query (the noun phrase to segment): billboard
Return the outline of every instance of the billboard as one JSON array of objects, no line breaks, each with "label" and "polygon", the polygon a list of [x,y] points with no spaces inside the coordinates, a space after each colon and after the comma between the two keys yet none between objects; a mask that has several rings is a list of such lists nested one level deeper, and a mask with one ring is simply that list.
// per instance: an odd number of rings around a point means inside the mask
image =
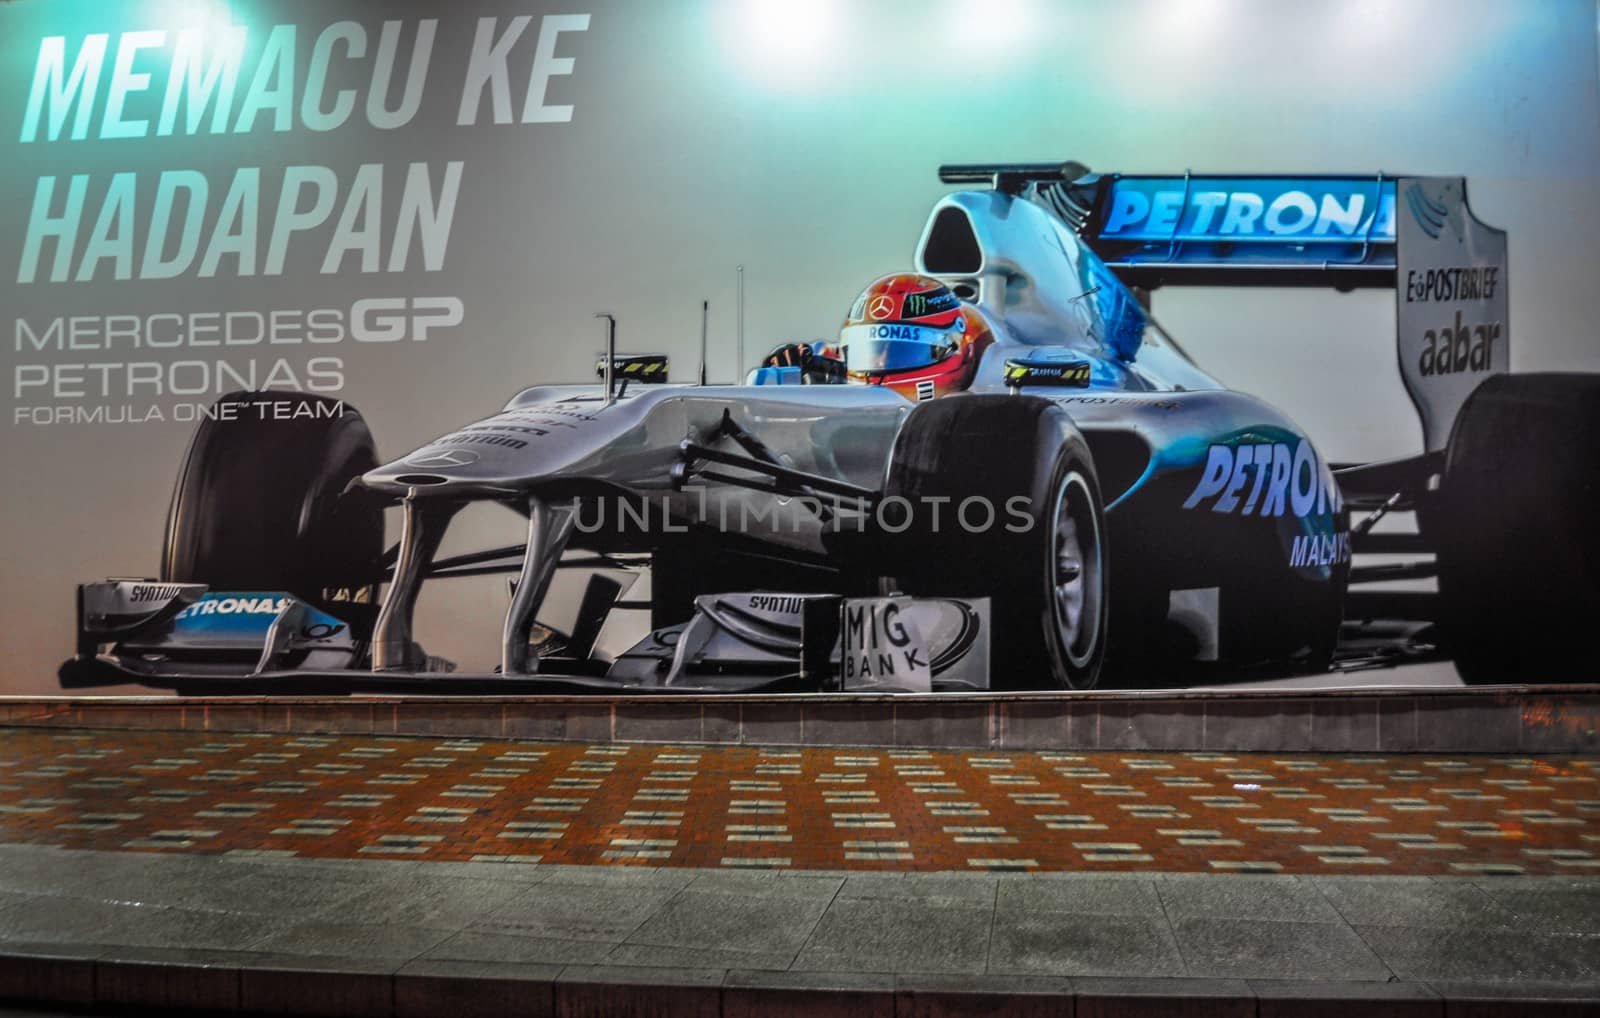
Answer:
[{"label": "billboard", "polygon": [[[0,10],[0,316],[8,352],[0,633],[4,693],[56,691],[56,667],[75,647],[75,585],[104,577],[159,578],[171,496],[194,428],[218,412],[289,423],[318,404],[274,398],[214,409],[235,390],[297,391],[358,408],[385,463],[494,413],[525,386],[591,380],[612,314],[620,352],[667,354],[670,382],[736,382],[781,344],[836,338],[854,297],[875,277],[912,268],[943,163],[1071,159],[1132,175],[1104,226],[1124,239],[1300,240],[1405,235],[1419,224],[1393,179],[1469,178],[1475,213],[1507,231],[1519,300],[1494,311],[1519,340],[1486,353],[1498,369],[1598,369],[1583,274],[1600,253],[1595,209],[1600,151],[1590,5],[1433,5],[1274,4],[1262,2],[774,4],[693,0],[657,4],[484,0],[451,5],[353,0],[9,0]],[[1159,289],[1154,316],[1212,374],[1283,409],[1334,464],[1406,456],[1425,447],[1395,367],[1395,309],[1388,295]],[[419,640],[470,671],[497,665],[513,594],[500,576],[465,576],[416,604]],[[1216,175],[1388,171],[1388,187],[1358,177],[1314,195],[1305,186],[1252,197],[1186,184],[1181,167]],[[440,555],[527,541],[522,516],[475,504],[454,520]],[[576,617],[585,591],[556,578],[550,596]],[[1287,39],[1316,39],[1313,55],[1287,56]],[[401,540],[401,514],[389,511],[385,547]],[[1507,99],[1505,74],[1530,83]]]}]

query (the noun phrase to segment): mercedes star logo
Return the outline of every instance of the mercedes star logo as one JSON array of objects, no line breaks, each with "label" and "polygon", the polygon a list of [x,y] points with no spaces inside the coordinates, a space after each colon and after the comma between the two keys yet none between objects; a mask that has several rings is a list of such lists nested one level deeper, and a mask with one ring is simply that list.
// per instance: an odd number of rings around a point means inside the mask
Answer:
[{"label": "mercedes star logo", "polygon": [[891,296],[884,294],[880,294],[872,299],[868,306],[868,316],[874,320],[883,320],[892,316],[894,312],[894,302]]},{"label": "mercedes star logo", "polygon": [[449,449],[415,455],[404,461],[408,465],[429,468],[461,467],[478,461],[480,457],[475,451],[457,449]]}]

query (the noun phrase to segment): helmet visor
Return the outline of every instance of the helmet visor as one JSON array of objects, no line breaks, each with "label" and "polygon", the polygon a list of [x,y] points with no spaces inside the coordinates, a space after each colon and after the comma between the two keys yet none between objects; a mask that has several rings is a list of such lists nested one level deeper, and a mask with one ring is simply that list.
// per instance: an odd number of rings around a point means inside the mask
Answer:
[{"label": "helmet visor", "polygon": [[918,326],[887,323],[851,326],[842,330],[840,339],[847,370],[852,373],[891,373],[927,367],[940,362],[955,352],[960,333]]}]

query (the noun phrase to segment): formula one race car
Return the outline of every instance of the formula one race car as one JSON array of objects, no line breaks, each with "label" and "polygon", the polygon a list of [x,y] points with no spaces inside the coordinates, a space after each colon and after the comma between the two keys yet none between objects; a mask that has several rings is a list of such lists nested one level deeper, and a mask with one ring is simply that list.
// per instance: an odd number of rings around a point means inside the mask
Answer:
[{"label": "formula one race car", "polygon": [[[877,280],[854,302],[838,340],[780,348],[738,386],[668,384],[664,356],[617,356],[613,343],[600,363],[601,383],[523,389],[500,411],[384,464],[359,412],[322,395],[256,391],[223,398],[194,435],[171,502],[160,578],[81,585],[78,654],[60,672],[65,687],[135,681],[181,691],[306,692],[402,690],[655,692],[1085,688],[1324,672],[1450,657],[1468,682],[1571,681],[1595,675],[1580,649],[1600,605],[1600,529],[1590,525],[1600,445],[1600,376],[1508,374],[1505,236],[1471,216],[1459,178],[1099,176],[1073,163],[942,167],[942,182],[978,186],[939,199],[917,244],[912,270]],[[1427,450],[1400,462],[1333,466],[1287,416],[1253,396],[1227,390],[1193,364],[1147,313],[1151,289],[1179,284],[1395,287],[1402,375],[1422,418]],[[426,654],[413,636],[412,615],[423,582],[493,572],[516,577],[495,671],[469,676]],[[461,507],[487,500],[527,517],[526,543],[444,558],[435,553]],[[546,625],[545,600],[558,569],[590,573],[571,624]],[[649,632],[621,654],[595,650],[609,618],[649,609]],[[1416,533],[1374,527],[1386,513],[1415,512]],[[384,551],[384,510],[402,509],[401,539]],[[649,600],[624,600],[629,578],[649,572]]]}]

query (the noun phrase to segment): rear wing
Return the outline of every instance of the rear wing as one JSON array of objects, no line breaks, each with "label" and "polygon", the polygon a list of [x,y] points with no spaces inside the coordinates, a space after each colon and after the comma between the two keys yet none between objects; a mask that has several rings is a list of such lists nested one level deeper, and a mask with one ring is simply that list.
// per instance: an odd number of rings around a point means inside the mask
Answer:
[{"label": "rear wing", "polygon": [[1132,285],[1331,285],[1341,288],[1396,285],[1395,178],[1177,177],[1111,175],[1103,177],[1082,235],[1099,256]]},{"label": "rear wing", "polygon": [[955,165],[940,167],[941,182],[977,183],[1045,205],[1068,223],[1087,246],[1128,286],[1149,289],[1166,285],[1247,286],[1330,286],[1338,289],[1391,288],[1396,291],[1398,356],[1402,377],[1421,419],[1427,451],[1443,450],[1458,410],[1472,390],[1490,374],[1509,372],[1507,234],[1481,223],[1469,209],[1464,178],[1375,175],[1137,175],[1089,173],[1080,163]]}]

